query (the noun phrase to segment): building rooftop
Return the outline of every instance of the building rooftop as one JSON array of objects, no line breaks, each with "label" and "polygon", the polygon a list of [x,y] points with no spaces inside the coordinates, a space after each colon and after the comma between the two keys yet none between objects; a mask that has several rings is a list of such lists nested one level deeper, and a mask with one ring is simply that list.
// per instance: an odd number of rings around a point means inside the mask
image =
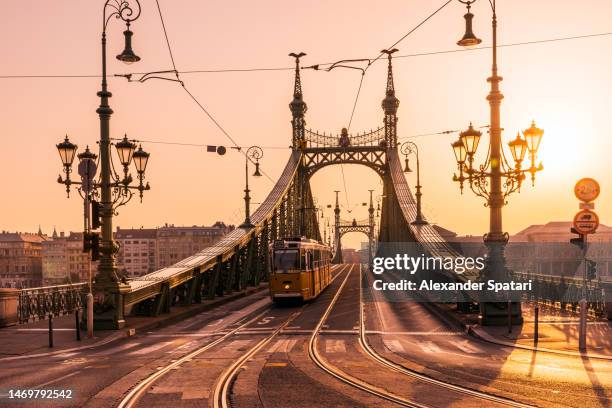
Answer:
[{"label": "building rooftop", "polygon": [[0,234],[0,242],[22,242],[41,243],[52,239],[44,235],[42,236],[32,233],[26,233],[16,232],[14,233],[3,231]]}]

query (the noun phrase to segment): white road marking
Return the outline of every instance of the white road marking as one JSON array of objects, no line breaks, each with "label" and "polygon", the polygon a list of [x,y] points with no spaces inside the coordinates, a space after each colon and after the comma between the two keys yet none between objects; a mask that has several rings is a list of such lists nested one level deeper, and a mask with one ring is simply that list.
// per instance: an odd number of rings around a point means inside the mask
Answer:
[{"label": "white road marking", "polygon": [[282,340],[279,340],[275,343],[269,348],[268,352],[272,353],[277,352],[283,352],[287,353],[291,352],[292,348],[293,348],[297,341],[296,339],[286,339]]},{"label": "white road marking", "polygon": [[405,351],[404,348],[399,340],[383,340],[385,346],[390,350],[395,353],[402,353]]},{"label": "white road marking", "polygon": [[67,374],[63,376],[47,382],[36,386],[31,388],[35,389],[39,389],[52,384],[71,377],[81,372],[81,370],[78,370],[71,373]]},{"label": "white road marking", "polygon": [[148,334],[147,337],[202,337],[210,337],[224,334],[224,332],[207,333],[197,332],[193,333],[189,332],[180,332],[182,333],[178,333],[156,334]]},{"label": "white road marking", "polygon": [[168,354],[175,353],[173,352],[181,351],[190,347],[195,343],[197,342],[195,341],[190,341],[172,350],[165,352]]},{"label": "white road marking", "polygon": [[346,348],[345,344],[343,340],[326,340],[325,343],[325,349],[326,353],[346,353]]},{"label": "white road marking", "polygon": [[222,318],[220,319],[219,319],[215,321],[208,324],[207,326],[216,326],[220,324],[221,324],[221,321],[222,323],[224,319]]},{"label": "white road marking", "polygon": [[71,353],[66,353],[54,355],[53,357],[55,358],[59,358],[61,359],[66,358],[79,354],[78,352],[69,352]]},{"label": "white road marking", "polygon": [[440,348],[434,343],[430,341],[426,341],[428,342],[422,342],[418,343],[422,350],[426,353],[438,353],[440,352]]},{"label": "white road marking", "polygon": [[145,355],[165,347],[173,343],[173,341],[169,341],[171,342],[165,342],[157,343],[147,347],[128,353],[131,355]]},{"label": "white road marking", "polygon": [[93,356],[104,356],[117,353],[118,352],[126,350],[137,346],[141,344],[142,343],[136,342],[129,342],[131,343],[126,343],[120,346],[114,347],[107,350],[103,351],[93,354]]},{"label": "white road marking", "polygon": [[365,334],[371,334],[394,335],[400,335],[423,336],[458,336],[463,334],[462,332],[448,331],[442,331],[438,332],[434,331],[372,331],[368,330]]},{"label": "white road marking", "polygon": [[270,323],[273,319],[277,318],[274,316],[268,316],[261,319],[261,320],[256,323],[259,325],[264,325]]},{"label": "white road marking", "polygon": [[228,344],[225,348],[226,349],[235,351],[247,345],[252,342],[249,340],[235,340]]},{"label": "white road marking", "polygon": [[456,347],[463,351],[467,353],[472,354],[480,352],[480,350],[472,345],[470,344],[468,340],[464,340],[460,341],[448,341]]},{"label": "white road marking", "polygon": [[[48,328],[23,328],[21,329],[16,329],[16,331],[20,331],[27,332],[29,331],[34,332],[49,332]],[[71,331],[76,332],[76,329],[72,328],[54,328],[53,331]]]}]

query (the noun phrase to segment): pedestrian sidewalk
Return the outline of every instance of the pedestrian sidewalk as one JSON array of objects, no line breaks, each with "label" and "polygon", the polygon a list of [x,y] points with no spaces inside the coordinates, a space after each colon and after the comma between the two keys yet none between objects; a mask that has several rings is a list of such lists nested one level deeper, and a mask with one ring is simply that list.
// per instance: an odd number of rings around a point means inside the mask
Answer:
[{"label": "pedestrian sidewalk", "polygon": [[0,361],[5,360],[24,359],[63,353],[106,344],[123,337],[127,337],[174,323],[196,315],[204,311],[254,293],[259,292],[267,288],[267,284],[263,284],[256,288],[250,287],[245,290],[209,300],[205,300],[201,303],[188,306],[176,306],[171,308],[171,312],[154,317],[142,316],[127,316],[127,326],[120,330],[95,330],[93,338],[87,338],[87,330],[81,330],[81,341],[76,340],[76,323],[74,314],[53,318],[53,348],[49,348],[49,320],[43,320],[31,323],[3,328],[0,328]]},{"label": "pedestrian sidewalk", "polygon": [[589,319],[587,326],[587,353],[581,353],[578,348],[579,318],[571,313],[545,306],[540,306],[538,329],[538,343],[534,345],[535,323],[533,311],[533,305],[524,303],[522,308],[524,321],[522,325],[514,325],[510,334],[507,326],[480,326],[477,314],[466,314],[458,312],[455,307],[447,304],[433,304],[440,315],[449,317],[452,323],[460,326],[469,334],[488,342],[511,347],[575,356],[612,360],[612,321]]}]

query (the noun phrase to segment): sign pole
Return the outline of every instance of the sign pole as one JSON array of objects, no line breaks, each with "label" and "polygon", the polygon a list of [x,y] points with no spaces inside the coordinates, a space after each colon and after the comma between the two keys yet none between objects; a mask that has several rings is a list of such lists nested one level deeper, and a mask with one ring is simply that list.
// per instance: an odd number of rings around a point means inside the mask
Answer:
[{"label": "sign pole", "polygon": [[583,265],[582,284],[582,295],[579,303],[580,307],[579,340],[579,350],[584,353],[587,349],[586,341],[587,337],[587,271],[588,267],[587,254],[587,248],[588,234],[595,233],[599,225],[599,219],[596,213],[592,211],[594,208],[594,200],[600,195],[600,188],[599,184],[595,179],[589,178],[583,178],[577,182],[574,188],[574,194],[581,202],[579,206],[580,210],[574,217],[572,232],[577,232],[582,239],[582,257],[581,264]]},{"label": "sign pole", "polygon": [[588,235],[584,235],[584,243],[583,258],[582,262],[583,266],[582,287],[582,296],[580,302],[580,314],[579,337],[579,349],[582,353],[586,351],[586,335],[587,329],[586,325],[587,309],[587,303],[586,294],[587,290],[586,286],[587,282],[587,263],[586,259],[587,247],[587,239]]}]

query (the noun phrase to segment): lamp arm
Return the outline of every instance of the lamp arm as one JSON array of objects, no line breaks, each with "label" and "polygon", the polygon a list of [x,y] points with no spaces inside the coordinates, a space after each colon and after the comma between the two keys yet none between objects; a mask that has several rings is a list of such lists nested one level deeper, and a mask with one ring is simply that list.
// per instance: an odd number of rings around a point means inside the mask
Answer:
[{"label": "lamp arm", "polygon": [[[138,19],[141,14],[141,6],[139,0],[107,0],[104,5],[103,10],[103,23],[102,30],[104,34],[108,25],[112,17],[123,20],[124,22],[129,23]],[[129,1],[133,1],[137,7],[137,12],[134,14],[134,8]],[[107,10],[111,11],[107,16]]]}]

